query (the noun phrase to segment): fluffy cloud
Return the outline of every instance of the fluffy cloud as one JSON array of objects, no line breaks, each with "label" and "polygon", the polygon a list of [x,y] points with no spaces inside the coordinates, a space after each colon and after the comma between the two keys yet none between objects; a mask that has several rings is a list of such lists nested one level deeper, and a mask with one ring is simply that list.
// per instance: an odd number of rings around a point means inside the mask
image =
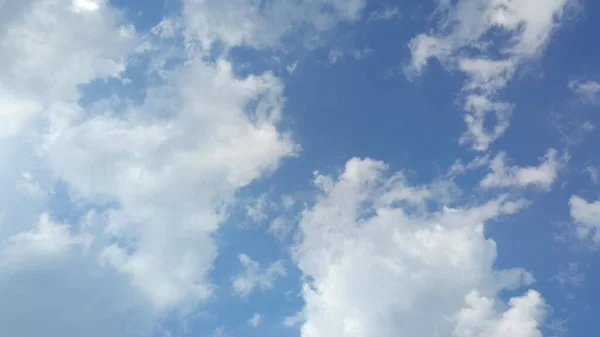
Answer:
[{"label": "fluffy cloud", "polygon": [[455,316],[457,325],[454,331],[454,336],[459,337],[504,337],[508,336],[521,337],[542,337],[539,326],[544,317],[546,310],[545,302],[538,292],[533,291],[529,291],[525,296],[510,299],[509,304],[510,308],[504,312],[498,313],[495,307],[496,305],[495,300],[483,297],[476,292],[473,292],[467,295],[466,300],[468,307],[460,310]]},{"label": "fluffy cloud", "polygon": [[[426,68],[429,59],[434,57],[448,67],[458,69],[466,75],[467,79],[463,88],[464,108],[467,113],[465,117],[467,128],[461,139],[461,143],[468,145],[477,150],[486,150],[493,141],[502,136],[508,127],[512,108],[511,104],[496,100],[496,94],[506,86],[522,63],[540,56],[568,7],[572,4],[573,0],[543,0],[521,1],[500,0],[496,1],[472,0],[461,0],[456,2],[446,1],[438,1],[437,14],[440,20],[437,34],[420,34],[409,43],[412,55],[411,63],[406,70],[409,75],[418,74]],[[496,124],[489,130],[484,127],[484,122],[489,114],[495,114]]]},{"label": "fluffy cloud", "polygon": [[411,198],[409,191],[420,189],[395,176],[388,177],[384,163],[371,160],[351,159],[338,179],[317,174],[315,182],[321,192],[318,202],[304,213],[300,222],[300,240],[293,250],[293,256],[305,278],[302,294],[305,301],[301,331],[303,337],[324,336],[396,336],[399,330],[408,336],[459,336],[464,337],[503,336],[540,336],[539,325],[542,321],[545,305],[539,294],[534,291],[510,300],[510,308],[506,309],[497,294],[504,289],[513,289],[532,283],[532,276],[522,269],[496,269],[495,264],[497,251],[495,242],[483,235],[485,223],[503,215],[515,213],[527,203],[521,200],[511,200],[504,195],[483,204],[462,208],[449,208],[442,205],[438,193],[424,193]]},{"label": "fluffy cloud", "polygon": [[80,87],[95,80],[119,77],[125,69],[129,55],[139,47],[140,40],[132,27],[124,23],[119,12],[102,1],[28,0],[1,2],[0,7],[0,42],[3,51],[0,58],[0,159],[3,163],[0,180],[0,265],[3,271],[0,277],[0,318],[1,334],[24,337],[46,335],[80,336],[105,336],[110,335],[137,336],[150,333],[154,316],[144,308],[142,299],[125,283],[114,274],[98,268],[97,254],[104,239],[97,236],[103,232],[85,220],[81,224],[53,217],[55,213],[68,213],[61,207],[51,210],[49,200],[55,196],[53,175],[44,159],[40,157],[43,130],[47,130],[49,117],[61,106],[76,106],[81,96]]},{"label": "fluffy cloud", "polygon": [[[209,64],[196,58],[160,71],[160,82],[146,90],[144,102],[139,104],[104,97],[95,104],[83,107],[80,103],[81,87],[94,81],[121,77],[132,53],[145,51],[140,37],[106,1],[30,0],[0,4],[0,41],[5,51],[0,57],[0,140],[0,158],[7,164],[0,175],[0,260],[11,265],[11,271],[0,276],[0,292],[11,294],[27,293],[31,295],[1,303],[21,302],[19,309],[1,305],[3,334],[24,336],[55,335],[149,335],[156,314],[194,304],[210,295],[212,286],[205,279],[217,252],[212,236],[225,218],[237,191],[264,174],[277,168],[282,158],[295,155],[297,148],[290,136],[277,128],[284,100],[282,82],[270,73],[242,78],[235,77],[230,62],[221,59]],[[76,211],[93,214],[93,231],[70,217],[65,223],[52,220],[52,213],[66,213],[53,207],[60,197],[59,205],[78,204]],[[23,316],[37,321],[40,328],[24,327]],[[66,189],[68,196],[52,194],[56,185]],[[52,301],[64,303],[68,308],[48,309]],[[91,288],[103,298],[89,298]],[[24,307],[37,307],[30,314],[24,315]],[[22,286],[15,288],[15,280],[27,280]],[[78,324],[67,323],[69,315],[78,320]],[[52,256],[57,257],[47,264],[39,263]]]},{"label": "fluffy cloud", "polygon": [[245,270],[233,279],[233,291],[242,297],[247,297],[256,289],[269,289],[273,287],[275,281],[278,277],[287,275],[282,261],[275,261],[266,268],[261,268],[260,264],[245,254],[241,254],[238,258]]},{"label": "fluffy cloud", "polygon": [[[210,286],[203,281],[217,252],[210,236],[227,216],[225,208],[234,201],[235,192],[266,172],[276,168],[281,158],[294,154],[295,146],[287,135],[279,133],[275,125],[281,113],[282,87],[279,81],[269,73],[244,79],[236,79],[228,62],[220,61],[214,66],[197,61],[169,75],[167,86],[151,89],[144,105],[119,113],[104,113],[82,121],[67,107],[54,113],[44,145],[44,152],[54,171],[81,199],[99,204],[115,203],[120,206],[107,212],[109,220],[107,232],[118,242],[106,248],[102,256],[104,262],[131,276],[132,282],[151,298],[157,308],[166,308],[185,302],[200,300],[210,295]],[[247,109],[251,102],[256,103],[256,109]]]},{"label": "fluffy cloud", "polygon": [[[68,1],[48,0],[31,0],[3,3],[0,7],[0,42],[4,51],[0,57],[0,126],[0,157],[4,163],[11,163],[4,166],[0,179],[3,193],[0,193],[0,212],[4,222],[2,236],[6,237],[35,223],[37,218],[42,212],[44,195],[48,195],[48,175],[36,155],[40,129],[45,127],[46,118],[57,104],[74,104],[80,97],[79,86],[97,79],[119,76],[125,68],[128,55],[134,51],[139,42],[135,32],[131,27],[122,24],[120,14],[99,1],[95,12],[83,13],[76,12]],[[88,29],[72,29],[84,26]],[[26,212],[24,204],[30,206]]]},{"label": "fluffy cloud", "polygon": [[[0,213],[3,220],[0,240],[23,230],[27,231],[44,210],[45,198],[51,188],[51,177],[36,154],[39,137],[39,130],[45,127],[46,118],[56,104],[72,104],[80,98],[79,86],[94,80],[120,76],[125,67],[128,55],[138,47],[139,41],[133,28],[123,23],[119,12],[101,2],[97,2],[97,10],[84,13],[75,10],[70,1],[56,0],[4,1],[0,6],[0,43],[4,52],[0,56],[0,158],[5,165],[0,176]],[[73,29],[73,27],[86,27],[86,29]]]},{"label": "fluffy cloud", "polygon": [[498,155],[490,161],[490,173],[484,177],[479,185],[484,188],[505,187],[519,187],[534,186],[545,189],[549,189],[557,177],[558,171],[566,165],[566,157],[559,158],[556,150],[549,148],[541,163],[537,166],[520,167],[514,166],[505,166],[506,154],[502,153]]},{"label": "fluffy cloud", "polygon": [[583,239],[591,239],[595,244],[600,244],[600,201],[589,202],[578,196],[572,196],[570,199],[570,214],[575,223],[578,236]]}]

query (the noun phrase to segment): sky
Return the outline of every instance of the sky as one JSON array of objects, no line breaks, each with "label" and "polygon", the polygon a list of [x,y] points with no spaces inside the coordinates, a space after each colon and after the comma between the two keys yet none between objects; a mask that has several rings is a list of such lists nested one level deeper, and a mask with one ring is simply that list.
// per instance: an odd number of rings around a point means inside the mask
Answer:
[{"label": "sky", "polygon": [[581,0],[0,0],[0,335],[10,337],[401,337],[588,337],[600,330],[600,151],[600,49],[595,42],[600,28],[600,1]]}]

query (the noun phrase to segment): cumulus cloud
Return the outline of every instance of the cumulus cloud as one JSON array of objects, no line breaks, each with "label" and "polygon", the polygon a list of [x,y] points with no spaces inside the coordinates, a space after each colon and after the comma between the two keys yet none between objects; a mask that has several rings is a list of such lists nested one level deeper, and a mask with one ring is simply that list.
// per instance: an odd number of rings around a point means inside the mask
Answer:
[{"label": "cumulus cloud", "polygon": [[244,254],[239,255],[239,260],[245,271],[234,277],[232,286],[235,293],[243,297],[249,296],[254,290],[259,289],[265,290],[272,288],[277,278],[287,275],[282,261],[275,261],[266,268],[261,267],[259,262],[256,261]]},{"label": "cumulus cloud", "polygon": [[[98,228],[91,231],[90,222],[64,218],[66,201],[59,203],[59,209],[51,209],[56,180],[43,155],[42,142],[51,115],[65,107],[77,106],[81,95],[81,87],[93,81],[121,77],[126,68],[129,56],[139,48],[141,40],[135,30],[123,20],[120,12],[100,1],[27,0],[3,2],[0,6],[0,43],[4,50],[0,57],[0,159],[3,163],[0,179],[0,262],[3,272],[0,276],[0,320],[0,334],[27,337],[46,335],[80,336],[103,336],[112,335],[133,336],[150,333],[154,317],[146,308],[143,299],[114,273],[98,268],[97,255],[104,241]],[[129,331],[125,326],[136,327]]]},{"label": "cumulus cloud", "polygon": [[[541,55],[568,7],[573,4],[573,0],[554,0],[516,1],[504,0],[497,1],[461,0],[456,2],[439,1],[435,16],[440,19],[437,32],[430,34],[420,34],[408,43],[413,57],[406,69],[407,75],[414,76],[424,71],[430,58],[436,58],[450,69],[458,69],[466,75],[467,79],[462,90],[467,128],[460,141],[476,150],[486,150],[490,144],[503,135],[508,127],[513,106],[496,98],[499,91],[505,87],[522,64]],[[484,122],[492,113],[497,121],[491,129],[484,127]]]},{"label": "cumulus cloud", "polygon": [[503,337],[507,336],[524,337],[542,337],[540,330],[540,322],[543,321],[546,311],[546,306],[545,302],[539,293],[535,291],[530,291],[521,297],[512,298],[509,302],[509,309],[504,312],[499,313],[495,307],[496,305],[495,300],[483,297],[476,292],[469,293],[466,298],[467,308],[461,309],[455,316],[457,325],[454,331],[454,336],[461,337],[478,337],[482,336],[493,337]]},{"label": "cumulus cloud", "polygon": [[[290,135],[279,127],[285,99],[283,83],[271,71],[239,78],[231,62],[219,56],[207,63],[193,48],[197,43],[204,53],[217,41],[225,46],[276,47],[293,31],[304,31],[314,40],[340,23],[360,19],[366,0],[316,0],[275,2],[265,7],[254,1],[184,0],[182,18],[165,19],[145,39],[183,37],[188,49],[177,51],[177,61],[154,60],[148,70],[159,79],[142,89],[144,100],[138,103],[116,97],[94,97],[95,105],[82,104],[83,86],[108,79],[123,79],[131,56],[145,51],[154,41],[145,40],[107,0],[23,0],[0,4],[0,41],[4,51],[0,57],[0,162],[9,163],[0,174],[0,262],[4,270],[0,278],[0,333],[26,337],[45,335],[76,336],[149,336],[161,315],[193,306],[211,296],[213,287],[207,278],[218,252],[214,237],[241,189],[278,168],[283,159],[297,155],[298,148]],[[510,301],[507,311],[497,297],[499,291],[531,283],[531,275],[521,269],[495,270],[495,243],[482,235],[485,222],[523,208],[526,202],[502,196],[481,205],[464,208],[438,208],[459,192],[451,182],[437,181],[425,186],[410,186],[402,173],[387,177],[382,162],[351,160],[340,179],[319,175],[315,178],[323,196],[317,204],[302,214],[299,243],[294,248],[294,259],[307,277],[303,292],[307,307],[294,318],[306,321],[301,329],[304,336],[334,336],[390,335],[400,327],[418,336],[434,336],[432,330],[469,336],[469,331],[485,331],[493,335],[509,331],[516,336],[534,336],[543,317],[544,300],[534,291]],[[474,111],[503,111],[507,116],[512,108],[489,98],[516,67],[510,63],[461,60],[460,67],[472,75],[465,90],[475,93],[469,101]],[[281,260],[265,266],[246,255],[239,256],[244,271],[232,279],[234,291],[244,298],[257,289],[269,289],[286,271]],[[270,226],[277,235],[289,232],[289,224],[277,217]],[[422,50],[425,64],[430,50],[442,50],[434,35]],[[261,203],[250,210],[250,217],[265,219]],[[61,206],[75,204],[74,215],[54,207],[60,197]],[[295,200],[285,199],[284,208],[293,208]],[[65,190],[61,196],[52,193],[57,186]],[[367,284],[381,284],[373,294]],[[471,320],[473,315],[487,318],[485,322]],[[458,39],[465,46],[476,38]],[[248,324],[260,324],[260,314]],[[222,327],[214,335],[227,335]]]},{"label": "cumulus cloud", "polygon": [[582,239],[591,239],[596,244],[600,244],[600,201],[589,202],[581,197],[575,195],[570,198],[569,204],[570,206],[570,213],[575,225],[578,236]]},{"label": "cumulus cloud", "polygon": [[[233,74],[231,64],[221,60],[214,66],[197,61],[171,73],[166,86],[151,89],[144,105],[123,112],[98,115],[82,121],[76,117],[80,111],[64,107],[53,115],[43,146],[45,154],[54,172],[71,187],[76,196],[90,202],[119,204],[117,208],[106,211],[110,220],[107,231],[117,242],[105,249],[101,260],[130,276],[133,283],[151,298],[157,308],[166,308],[185,302],[201,300],[210,295],[210,286],[203,280],[217,254],[211,236],[226,217],[225,207],[233,201],[235,192],[266,172],[276,168],[281,158],[295,153],[295,146],[287,135],[279,133],[275,125],[281,113],[282,85],[271,73],[238,80]],[[257,109],[250,111],[245,107],[253,100]]]},{"label": "cumulus cloud", "polygon": [[[135,30],[122,22],[121,13],[99,1],[97,10],[89,13],[79,13],[74,10],[70,1],[54,0],[5,1],[0,8],[0,44],[4,47],[0,58],[0,159],[5,164],[0,175],[0,212],[3,222],[0,232],[0,241],[23,230],[27,232],[45,210],[45,202],[52,188],[52,178],[37,154],[41,128],[45,128],[46,118],[57,104],[75,104],[81,96],[79,87],[94,80],[120,76],[126,67],[127,58],[140,44]],[[85,29],[73,29],[73,27],[88,27]]]},{"label": "cumulus cloud", "polygon": [[439,195],[425,193],[413,198],[406,198],[407,192],[416,188],[386,173],[387,166],[379,161],[352,159],[346,164],[344,172],[337,178],[320,175],[315,176],[315,183],[320,191],[320,198],[315,205],[304,212],[300,221],[300,240],[293,249],[293,257],[305,277],[302,293],[305,303],[302,313],[304,320],[301,330],[302,337],[323,336],[396,336],[399,330],[408,336],[462,336],[466,337],[497,336],[541,336],[539,326],[543,320],[545,305],[540,295],[534,291],[510,299],[508,310],[497,295],[503,290],[516,288],[532,283],[532,275],[521,269],[498,269],[495,265],[497,252],[495,242],[484,235],[484,224],[501,216],[515,213],[526,205],[525,201],[502,196],[479,205],[451,208],[444,206],[417,208],[412,206],[425,203],[429,205],[440,204]]},{"label": "cumulus cloud", "polygon": [[489,165],[491,172],[480,181],[480,186],[484,188],[513,187],[519,187],[534,186],[545,189],[549,189],[556,179],[559,171],[566,165],[566,157],[560,158],[556,150],[549,149],[539,165],[535,166],[520,167],[516,166],[506,166],[506,153],[501,153],[491,160]]},{"label": "cumulus cloud", "polygon": [[[217,253],[212,237],[224,219],[237,191],[264,174],[277,168],[281,159],[296,154],[297,148],[289,135],[278,128],[283,106],[283,83],[270,72],[238,79],[234,74],[231,63],[221,59],[208,63],[196,57],[160,70],[160,80],[145,90],[143,103],[134,103],[116,98],[94,97],[98,104],[82,106],[82,87],[94,81],[122,78],[131,55],[145,51],[148,44],[108,1],[29,0],[9,2],[0,6],[0,40],[4,51],[0,57],[0,159],[7,164],[0,174],[0,261],[11,264],[11,272],[0,275],[0,293],[31,294],[17,299],[23,304],[13,310],[5,305],[1,306],[3,334],[24,336],[55,335],[149,335],[155,315],[193,305],[210,296],[212,287],[205,278]],[[79,206],[72,212],[94,214],[94,231],[80,229],[77,217],[61,207],[71,207],[71,202]],[[23,317],[39,322],[39,328],[24,327]],[[63,303],[70,308],[49,309],[52,301]],[[16,288],[14,280],[32,279],[36,280]],[[57,185],[66,190],[63,196],[51,193]],[[68,214],[65,220],[53,220],[53,213]],[[70,315],[80,323],[72,325],[64,319]],[[93,299],[83,294],[100,293],[103,298]],[[53,256],[57,258],[50,264],[38,263]],[[125,332],[123,326],[128,320],[133,325]],[[49,286],[37,284],[38,280],[51,282]],[[25,315],[24,307],[37,308]],[[54,209],[58,197],[61,210]]]}]

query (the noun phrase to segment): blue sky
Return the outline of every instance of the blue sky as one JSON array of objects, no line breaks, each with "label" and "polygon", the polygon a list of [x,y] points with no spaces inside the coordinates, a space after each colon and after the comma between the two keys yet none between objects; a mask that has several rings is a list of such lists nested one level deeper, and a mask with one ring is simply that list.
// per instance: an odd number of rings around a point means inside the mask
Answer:
[{"label": "blue sky", "polygon": [[581,0],[477,0],[385,1],[363,0],[10,0],[0,4],[0,156],[4,169],[0,171],[0,334],[4,336],[229,337],[263,336],[334,337],[475,337],[584,337],[598,330],[600,219],[600,158],[597,151],[600,102],[600,51],[594,44],[600,23],[600,3]]}]

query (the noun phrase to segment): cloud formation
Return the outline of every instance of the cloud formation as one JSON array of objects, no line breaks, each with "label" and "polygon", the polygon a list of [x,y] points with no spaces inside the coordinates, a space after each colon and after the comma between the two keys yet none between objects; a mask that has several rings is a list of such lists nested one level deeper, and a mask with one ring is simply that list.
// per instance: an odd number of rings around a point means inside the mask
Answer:
[{"label": "cloud formation", "polygon": [[518,187],[535,186],[544,189],[549,189],[556,179],[559,171],[566,166],[567,157],[559,158],[557,151],[553,149],[549,149],[539,165],[535,166],[520,167],[514,166],[506,166],[506,153],[502,153],[491,159],[489,165],[491,172],[484,177],[480,183],[481,188]]},{"label": "cloud formation", "polygon": [[278,261],[271,263],[267,268],[261,268],[260,264],[247,255],[243,254],[239,254],[239,260],[245,270],[243,272],[234,277],[232,285],[235,293],[244,298],[249,296],[254,290],[259,289],[265,290],[272,288],[276,279],[287,274],[282,261]]},{"label": "cloud formation", "polygon": [[600,244],[600,201],[588,202],[583,198],[575,195],[570,198],[569,202],[571,218],[573,219],[577,234],[580,238],[586,240],[590,239],[595,244]]},{"label": "cloud formation", "polygon": [[[396,336],[400,330],[408,336],[507,336],[540,336],[539,326],[543,320],[545,305],[541,295],[533,291],[512,299],[508,310],[503,309],[497,294],[506,289],[514,289],[531,284],[533,277],[522,269],[496,269],[495,264],[497,251],[495,242],[484,236],[484,224],[503,215],[513,214],[527,204],[522,200],[512,200],[505,196],[475,206],[455,208],[445,207],[436,194],[422,194],[418,197],[407,198],[408,192],[415,189],[402,180],[386,174],[386,164],[368,159],[351,159],[339,177],[317,175],[314,181],[321,193],[318,202],[303,213],[300,223],[300,240],[293,250],[294,258],[305,277],[302,293],[305,303],[303,313],[305,321],[301,328],[302,337],[325,336]],[[435,209],[414,207],[423,203],[438,204]]]},{"label": "cloud formation", "polygon": [[[182,0],[180,10],[144,33],[135,29],[122,11],[106,0],[24,0],[0,2],[0,162],[0,335],[25,336],[152,337],[170,317],[184,317],[217,297],[210,275],[220,249],[215,238],[236,207],[259,224],[276,246],[291,242],[291,262],[278,255],[264,263],[236,250],[241,268],[225,288],[247,305],[253,292],[274,289],[295,263],[301,273],[303,309],[283,321],[283,326],[298,326],[303,337],[397,336],[398,330],[411,336],[502,337],[540,337],[548,307],[540,292],[522,289],[533,285],[533,276],[526,269],[497,267],[496,241],[484,234],[487,224],[517,212],[531,202],[508,194],[529,187],[550,191],[568,160],[551,148],[536,166],[509,165],[505,151],[495,156],[485,153],[465,165],[458,159],[446,177],[413,185],[406,172],[389,173],[385,163],[369,159],[351,159],[338,177],[315,173],[316,195],[302,191],[302,185],[286,186],[294,197],[277,195],[277,187],[245,204],[238,195],[248,193],[283,165],[284,160],[298,156],[301,148],[287,126],[285,77],[302,81],[314,73],[310,59],[286,49],[288,40],[313,50],[342,24],[399,19],[399,7],[386,5],[366,15],[368,0]],[[424,72],[431,57],[467,76],[459,97],[466,112],[467,129],[460,142],[482,152],[506,131],[514,105],[498,98],[523,64],[541,56],[572,0],[490,1],[477,0],[439,1],[434,15],[440,21],[432,33],[418,35],[409,43],[412,59],[406,70],[409,77]],[[580,238],[599,242],[600,205],[573,194],[570,200],[570,213]],[[278,59],[279,72],[258,68],[240,76],[241,62],[231,55],[258,52],[284,53],[288,59]],[[495,196],[473,202],[456,184],[453,177],[482,167],[490,167],[479,186]],[[345,56],[360,60],[381,55],[372,49],[325,46],[324,64],[337,62]],[[571,81],[568,87],[583,100],[596,103],[599,90],[594,81]],[[270,313],[253,308],[238,321],[243,328],[263,328]],[[209,328],[214,336],[236,335],[220,322]],[[492,114],[498,120],[490,130],[483,123]],[[314,169],[313,163],[303,163],[297,171]],[[508,289],[514,297],[506,301],[501,295]],[[267,201],[272,193],[282,201]]]},{"label": "cloud formation", "polygon": [[[60,277],[99,287],[107,300],[114,299],[114,306],[94,303],[100,315],[122,315],[114,323],[96,331],[100,335],[116,335],[112,330],[122,328],[121,318],[139,321],[127,310],[138,310],[141,323],[131,333],[148,332],[145,327],[156,315],[195,304],[210,296],[212,287],[206,279],[217,252],[212,235],[227,217],[227,209],[235,200],[235,193],[262,175],[276,169],[283,158],[296,155],[297,148],[290,135],[278,129],[283,103],[283,83],[270,72],[243,78],[235,77],[230,62],[221,59],[211,63],[195,58],[168,68],[149,69],[158,73],[161,80],[146,89],[143,103],[134,103],[120,96],[96,97],[93,104],[82,105],[83,88],[91,83],[108,79],[122,81],[132,55],[146,52],[158,37],[142,38],[114,7],[104,1],[29,0],[1,6],[0,40],[6,52],[1,55],[0,95],[1,125],[0,157],[11,163],[1,174],[0,183],[4,188],[1,197],[0,261],[11,265],[11,272],[0,277],[0,292],[15,292],[10,280],[25,276],[41,261],[56,255],[55,263],[64,267]],[[48,209],[56,186],[64,187],[67,207],[82,206],[83,219],[70,217],[63,222],[55,219],[56,209]],[[63,295],[65,305],[86,307],[79,292],[58,286],[54,293]],[[79,325],[70,330],[63,327],[60,319],[50,314],[41,325],[49,335],[61,329],[78,331]],[[101,322],[104,316],[83,317],[83,311],[75,316],[89,328]],[[33,295],[20,300],[24,306],[44,303]],[[19,322],[19,310],[2,316],[4,320]],[[32,329],[19,336],[40,336],[39,331]],[[41,279],[54,280],[57,275],[47,272]],[[77,270],[102,277],[88,279]],[[101,287],[101,279],[113,282]],[[19,325],[7,324],[8,328],[20,329]],[[41,311],[30,313],[33,320]],[[5,330],[9,334],[17,334],[16,330]],[[62,316],[73,310],[55,313]]]},{"label": "cloud formation", "polygon": [[[465,74],[467,78],[462,90],[463,107],[466,113],[464,118],[468,130],[462,135],[460,142],[477,150],[484,151],[507,130],[514,105],[497,99],[499,92],[504,89],[521,65],[533,59],[540,57],[565,13],[574,1],[570,0],[544,0],[522,1],[500,0],[496,1],[478,0],[460,0],[455,2],[443,0],[437,2],[435,17],[438,21],[437,31],[431,34],[420,34],[409,42],[412,58],[405,72],[410,76],[420,75],[426,68],[430,58],[436,58],[449,69],[456,69]],[[495,122],[491,128],[486,128],[484,121],[494,114]]]}]

